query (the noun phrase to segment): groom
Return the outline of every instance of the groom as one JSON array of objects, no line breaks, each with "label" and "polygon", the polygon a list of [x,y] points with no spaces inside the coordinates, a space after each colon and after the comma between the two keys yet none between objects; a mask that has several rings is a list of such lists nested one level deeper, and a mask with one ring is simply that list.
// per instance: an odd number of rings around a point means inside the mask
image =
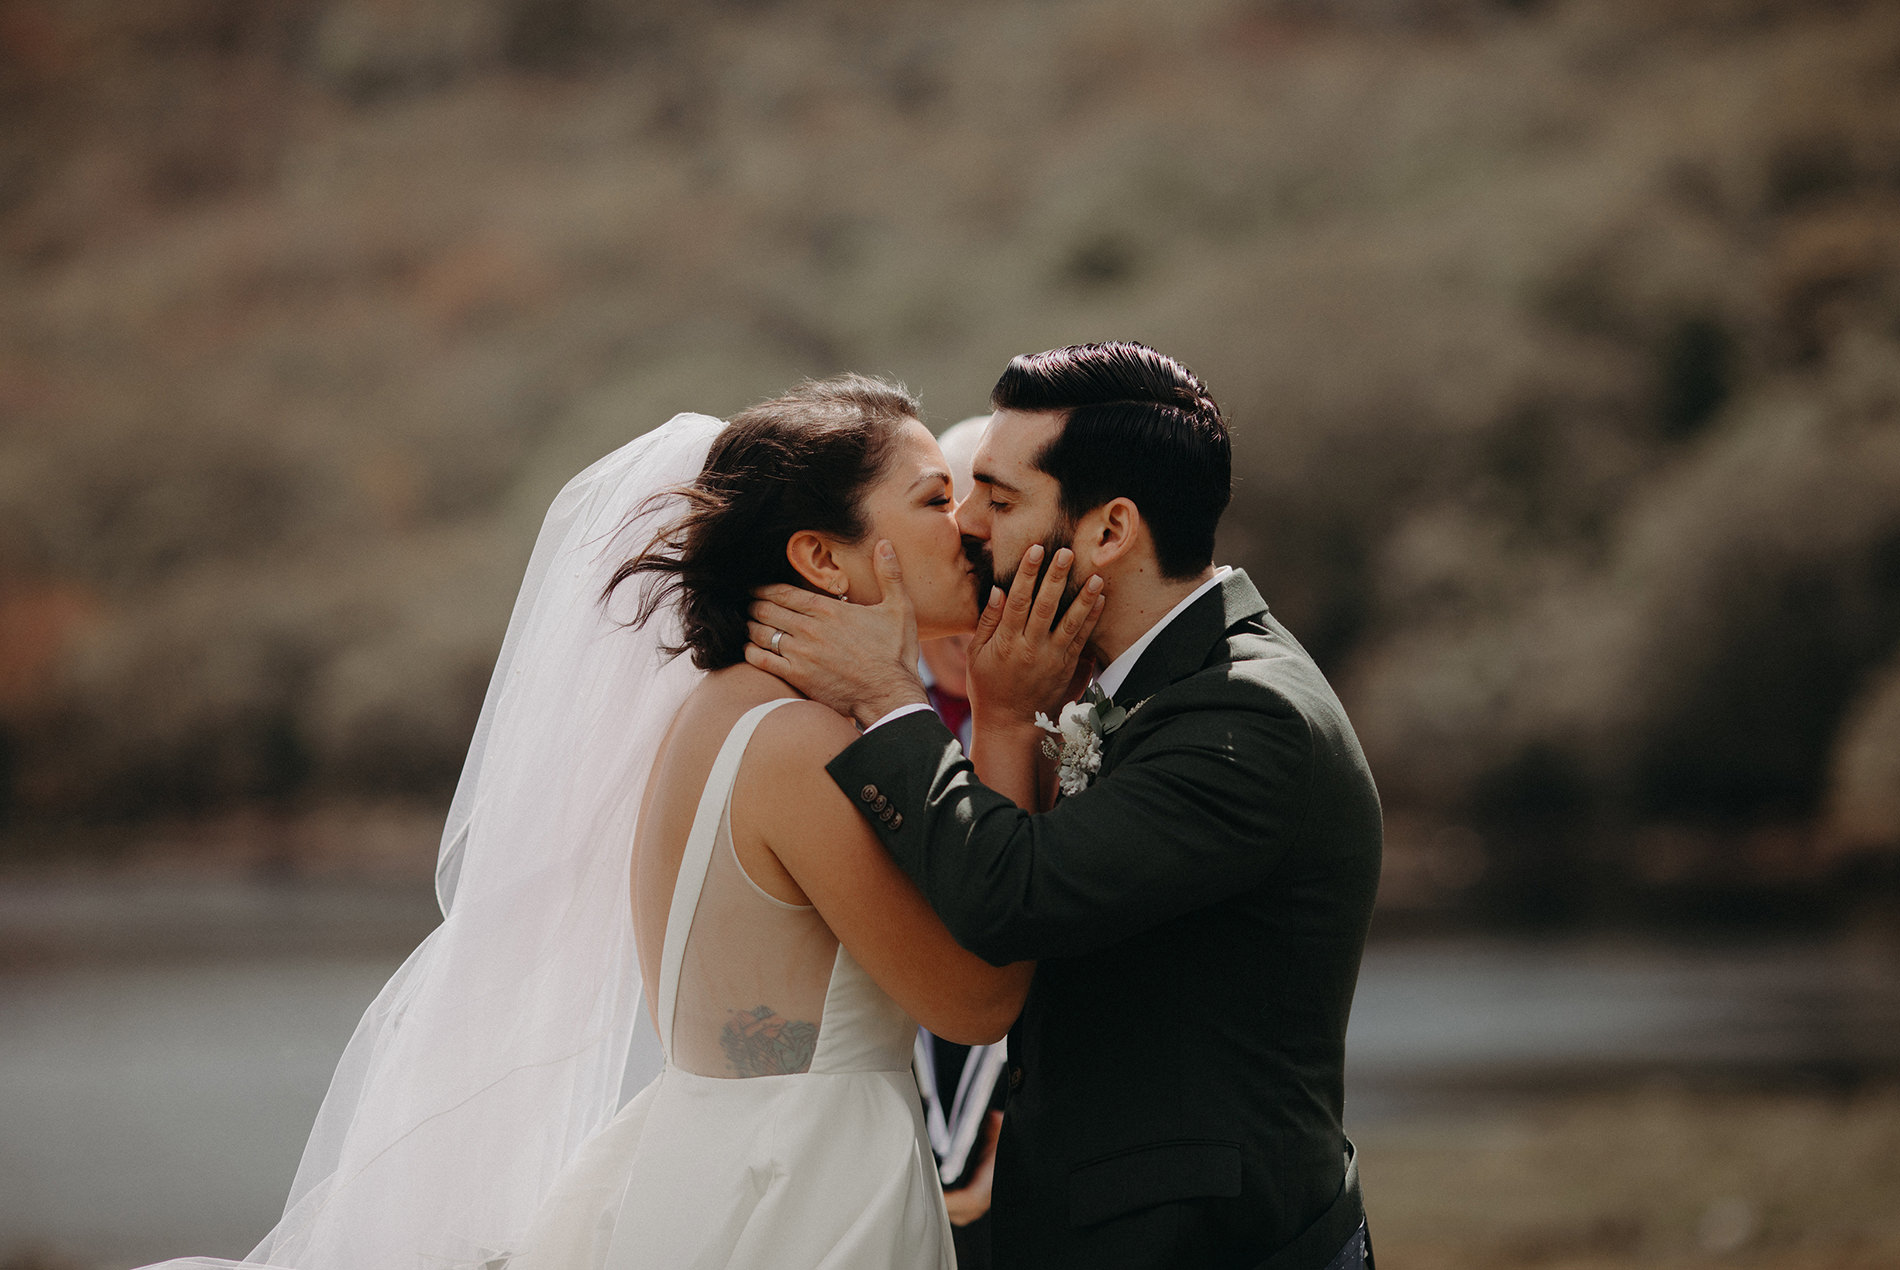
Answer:
[{"label": "groom", "polygon": [[[1040,967],[1009,1044],[1009,1100],[994,1175],[994,1263],[1000,1267],[1233,1267],[1237,1270],[1340,1270],[1371,1265],[1353,1150],[1342,1134],[1344,1035],[1381,861],[1381,815],[1373,782],[1351,726],[1326,680],[1242,571],[1213,567],[1214,528],[1230,494],[1230,448],[1224,420],[1204,385],[1180,363],[1136,343],[1064,348],[1012,360],[991,397],[995,413],[974,462],[975,492],[955,512],[980,579],[1014,576],[1003,622],[1027,640],[1047,639],[1048,620],[1023,622],[1039,561],[1051,584],[1100,575],[1107,599],[1089,641],[1107,706],[1092,729],[1100,763],[1065,763],[1067,795],[1046,812],[1026,812],[978,782],[957,741],[926,707],[893,560],[884,604],[851,612],[829,599],[778,587],[762,594],[754,616],[787,634],[771,668],[868,728],[828,769],[960,942],[995,964],[1035,958]],[[1041,700],[1010,699],[1010,667],[972,660],[978,732],[1022,741]]]}]

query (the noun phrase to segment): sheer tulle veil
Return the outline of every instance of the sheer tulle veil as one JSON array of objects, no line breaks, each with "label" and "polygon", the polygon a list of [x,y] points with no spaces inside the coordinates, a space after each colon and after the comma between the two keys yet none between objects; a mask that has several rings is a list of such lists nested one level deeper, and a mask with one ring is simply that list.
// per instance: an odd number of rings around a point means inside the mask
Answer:
[{"label": "sheer tulle veil", "polygon": [[666,726],[700,675],[686,657],[668,658],[659,650],[678,636],[677,616],[667,608],[642,628],[626,625],[639,588],[623,586],[610,607],[600,597],[616,566],[644,546],[681,504],[659,495],[698,476],[721,420],[684,413],[608,455],[569,482],[551,506],[534,548],[445,827],[436,876],[443,921],[403,964],[364,1015],[340,1061],[305,1149],[282,1219],[244,1263],[198,1258],[162,1263],[172,1269],[271,1265],[298,1270],[431,1270],[496,1264],[515,1248],[558,1173],[628,1097],[659,1071],[660,1053],[643,1016],[629,905],[631,845],[647,777]]}]

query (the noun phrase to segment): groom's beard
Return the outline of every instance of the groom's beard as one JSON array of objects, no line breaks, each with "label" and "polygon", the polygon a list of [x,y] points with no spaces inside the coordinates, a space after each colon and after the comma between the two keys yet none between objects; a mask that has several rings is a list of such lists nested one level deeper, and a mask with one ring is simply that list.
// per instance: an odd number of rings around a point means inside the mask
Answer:
[{"label": "groom's beard", "polygon": [[[976,578],[976,600],[979,616],[994,586],[1001,586],[1007,593],[1016,577],[1020,562],[1008,572],[1007,578],[999,579],[996,573],[994,558],[987,542],[965,536],[963,543],[966,556],[971,562]],[[1057,550],[1073,545],[1075,525],[1064,516],[1043,539],[1044,555],[1036,576],[1035,593],[1039,593],[1043,581],[1052,565]],[[1056,610],[1055,621],[1059,622],[1079,594],[1086,577],[1073,570],[1065,582],[1061,601]]]}]

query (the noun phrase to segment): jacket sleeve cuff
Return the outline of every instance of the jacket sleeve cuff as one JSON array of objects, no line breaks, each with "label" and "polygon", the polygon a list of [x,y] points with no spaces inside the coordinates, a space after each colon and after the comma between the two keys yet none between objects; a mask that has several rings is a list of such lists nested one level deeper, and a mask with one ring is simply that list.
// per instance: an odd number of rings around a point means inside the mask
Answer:
[{"label": "jacket sleeve cuff", "polygon": [[915,835],[903,833],[907,820],[919,830],[927,813],[932,783],[945,762],[964,757],[958,743],[934,712],[927,707],[881,721],[883,725],[853,741],[826,766],[830,775],[908,868],[907,853],[897,847]]},{"label": "jacket sleeve cuff", "polygon": [[924,702],[914,702],[899,707],[885,714],[864,729],[866,734],[892,721],[914,712],[932,710],[931,706]]}]

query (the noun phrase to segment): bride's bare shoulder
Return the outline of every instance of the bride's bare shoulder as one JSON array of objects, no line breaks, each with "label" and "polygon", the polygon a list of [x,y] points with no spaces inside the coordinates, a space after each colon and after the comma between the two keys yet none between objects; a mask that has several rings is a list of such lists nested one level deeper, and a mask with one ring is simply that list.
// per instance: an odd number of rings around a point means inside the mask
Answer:
[{"label": "bride's bare shoulder", "polygon": [[688,695],[672,727],[676,739],[722,737],[744,713],[767,702],[792,698],[791,703],[771,712],[760,724],[748,747],[749,756],[766,756],[776,768],[787,760],[817,760],[820,767],[859,735],[853,723],[828,708],[800,697],[779,678],[744,663],[709,673]]},{"label": "bride's bare shoulder", "polygon": [[763,720],[752,745],[777,767],[804,770],[820,769],[860,735],[853,722],[817,702],[799,699],[774,711]]}]

